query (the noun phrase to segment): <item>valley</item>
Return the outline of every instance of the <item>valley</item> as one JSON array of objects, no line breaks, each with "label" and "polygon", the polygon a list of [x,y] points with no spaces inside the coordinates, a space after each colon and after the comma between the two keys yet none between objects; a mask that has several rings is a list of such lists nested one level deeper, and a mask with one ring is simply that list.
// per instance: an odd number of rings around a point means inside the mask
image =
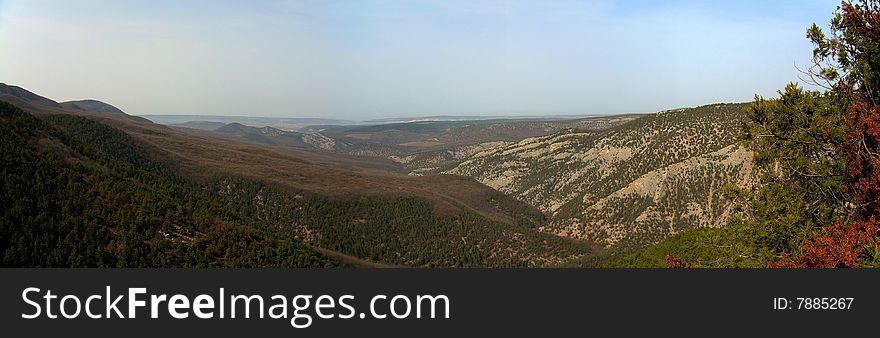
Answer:
[{"label": "valley", "polygon": [[[522,118],[418,121],[363,124],[323,119],[224,118],[211,121],[202,116],[150,117],[167,123],[161,125],[141,117],[127,115],[109,104],[93,101],[59,103],[15,86],[1,85],[0,99],[19,107],[70,137],[84,139],[85,146],[149,172],[160,170],[199,190],[204,199],[252,225],[288,239],[328,261],[357,266],[467,267],[471,266],[516,267],[595,266],[611,254],[632,252],[684,231],[724,226],[733,211],[721,192],[727,183],[748,187],[753,181],[751,154],[737,143],[736,136],[746,104],[718,104],[646,114],[635,114],[558,119]],[[124,133],[129,140],[107,147],[88,130],[71,130],[55,123],[59,116],[76,116]],[[150,228],[172,241],[199,242],[206,232],[178,225],[171,219]],[[39,146],[64,142],[51,137],[33,146],[66,158],[73,168],[94,161],[88,152],[64,150],[70,146]],[[130,160],[127,149],[141,148],[148,160]],[[108,225],[107,251],[115,247],[115,225]],[[102,172],[117,175],[113,168],[96,168]]]}]

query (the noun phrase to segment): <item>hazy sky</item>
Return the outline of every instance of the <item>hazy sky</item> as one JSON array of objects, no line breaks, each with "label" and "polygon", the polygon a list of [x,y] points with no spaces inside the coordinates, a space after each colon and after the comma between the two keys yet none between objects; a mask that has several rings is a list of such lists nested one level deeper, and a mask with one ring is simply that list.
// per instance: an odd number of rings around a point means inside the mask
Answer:
[{"label": "hazy sky", "polygon": [[716,102],[748,101],[756,94],[769,96],[800,75],[794,66],[808,64],[812,49],[803,32],[814,21],[825,27],[839,1],[829,0],[765,1],[444,1],[440,0],[372,1],[0,1],[0,82],[18,85],[59,101],[92,97],[111,103],[132,114],[196,114],[350,118],[355,119],[434,115],[588,114],[651,111]]}]

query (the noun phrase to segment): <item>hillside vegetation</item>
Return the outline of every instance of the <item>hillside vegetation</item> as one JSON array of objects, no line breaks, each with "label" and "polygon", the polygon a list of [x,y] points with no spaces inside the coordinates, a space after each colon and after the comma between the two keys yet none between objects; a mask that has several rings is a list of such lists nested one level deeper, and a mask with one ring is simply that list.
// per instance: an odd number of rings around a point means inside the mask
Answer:
[{"label": "hillside vegetation", "polygon": [[270,226],[289,232],[295,237],[313,245],[367,260],[405,266],[428,267],[536,267],[566,264],[595,264],[592,252],[584,244],[533,231],[529,226],[535,224],[509,224],[490,220],[469,211],[455,216],[438,216],[428,202],[410,197],[361,197],[349,198],[329,197],[300,192],[285,191],[265,184],[235,177],[217,179],[212,189],[229,209],[254,218]]}]

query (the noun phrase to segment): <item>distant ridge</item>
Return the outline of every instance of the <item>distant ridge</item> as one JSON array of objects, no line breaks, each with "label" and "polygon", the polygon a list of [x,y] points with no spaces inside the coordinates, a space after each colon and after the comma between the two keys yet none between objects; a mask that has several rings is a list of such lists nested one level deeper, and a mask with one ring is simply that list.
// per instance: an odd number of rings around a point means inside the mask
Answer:
[{"label": "distant ridge", "polygon": [[399,117],[375,119],[362,121],[362,124],[377,124],[400,123],[429,122],[450,122],[473,121],[523,121],[540,120],[545,121],[581,119],[608,116],[643,115],[648,113],[640,112],[632,112],[630,113],[606,114],[566,114],[560,115],[556,114],[540,115],[445,115],[406,117]]},{"label": "distant ridge", "polygon": [[[320,118],[296,118],[274,117],[244,116],[199,115],[151,115],[140,116],[155,123],[167,125],[189,127],[198,126],[193,129],[204,129],[199,127],[205,127],[209,122],[218,127],[224,125],[232,123],[237,123],[249,126],[270,126],[284,130],[295,131],[307,126],[314,125],[344,125],[355,124],[355,121],[340,120]],[[196,121],[197,123],[189,124]]]},{"label": "distant ridge", "polygon": [[215,129],[215,131],[225,133],[244,132],[248,132],[259,133],[259,128],[248,126],[235,122],[224,125],[225,126]]},{"label": "distant ridge", "polygon": [[218,133],[237,137],[238,139],[270,145],[274,145],[305,148],[311,148],[313,147],[304,141],[302,133],[287,131],[268,126],[262,127],[261,128],[244,125],[240,123],[234,122],[213,130]]},{"label": "distant ridge", "polygon": [[171,124],[171,126],[202,130],[212,131],[227,125],[221,122],[207,121],[190,121],[183,123],[175,124]]}]

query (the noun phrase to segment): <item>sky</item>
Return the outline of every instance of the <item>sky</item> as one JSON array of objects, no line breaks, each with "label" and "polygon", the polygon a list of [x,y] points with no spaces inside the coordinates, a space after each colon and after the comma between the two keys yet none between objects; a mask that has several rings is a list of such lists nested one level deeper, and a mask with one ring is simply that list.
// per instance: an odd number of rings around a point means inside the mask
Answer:
[{"label": "sky", "polygon": [[813,21],[826,28],[839,1],[827,0],[766,1],[661,1],[455,0],[311,1],[84,1],[0,0],[0,82],[17,85],[58,101],[91,98],[108,102],[131,114],[179,114],[366,119],[439,115],[546,115],[648,112],[720,102],[751,101],[756,94],[772,98],[788,82],[800,82],[798,67],[809,65],[812,48],[804,32]]}]

